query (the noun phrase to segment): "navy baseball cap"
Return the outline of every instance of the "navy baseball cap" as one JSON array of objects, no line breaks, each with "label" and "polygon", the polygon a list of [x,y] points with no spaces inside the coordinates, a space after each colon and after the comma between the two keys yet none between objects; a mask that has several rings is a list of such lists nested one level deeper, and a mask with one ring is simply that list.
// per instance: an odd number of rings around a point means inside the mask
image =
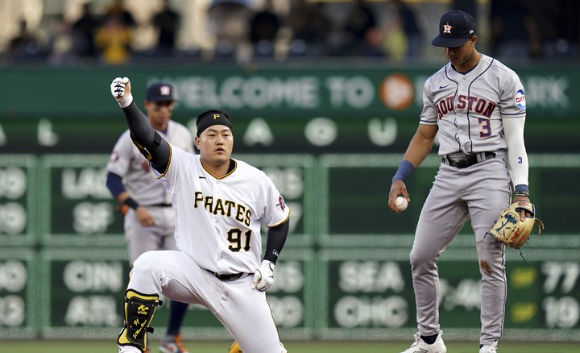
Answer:
[{"label": "navy baseball cap", "polygon": [[462,46],[470,38],[476,34],[476,22],[472,16],[464,12],[455,9],[454,11],[448,12],[442,15],[439,25],[439,35],[432,40],[431,44],[435,46],[449,48],[453,48]]},{"label": "navy baseball cap", "polygon": [[146,100],[154,102],[165,101],[175,101],[174,94],[174,90],[173,86],[167,83],[159,82],[160,83],[155,83],[149,86],[147,90],[146,96]]}]

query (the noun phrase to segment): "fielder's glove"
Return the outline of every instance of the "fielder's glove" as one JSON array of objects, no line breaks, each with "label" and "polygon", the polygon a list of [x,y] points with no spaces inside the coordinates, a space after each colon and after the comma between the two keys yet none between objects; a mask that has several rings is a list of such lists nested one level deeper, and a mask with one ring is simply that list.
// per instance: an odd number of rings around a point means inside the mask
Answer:
[{"label": "fielder's glove", "polygon": [[133,100],[131,93],[131,86],[130,81],[128,77],[118,77],[113,80],[110,87],[111,89],[111,93],[118,103],[121,108],[125,108],[130,105]]},{"label": "fielder's glove", "polygon": [[275,264],[268,260],[263,260],[261,264],[254,274],[251,285],[251,289],[256,289],[260,291],[265,291],[269,289],[272,285],[274,281],[274,274]]},{"label": "fielder's glove", "polygon": [[115,210],[121,213],[122,216],[125,217],[129,209],[129,206],[125,204],[121,205],[119,205],[115,207]]},{"label": "fielder's glove", "polygon": [[[538,233],[539,235],[544,228],[544,223],[539,219],[535,218],[535,209],[533,204],[528,201],[515,201],[509,208],[502,211],[499,216],[498,219],[487,234],[491,234],[495,238],[501,242],[515,249],[520,249],[527,241],[532,231],[535,224],[538,224]],[[520,218],[520,212],[522,209],[530,213],[532,216],[526,216],[522,221]]]}]

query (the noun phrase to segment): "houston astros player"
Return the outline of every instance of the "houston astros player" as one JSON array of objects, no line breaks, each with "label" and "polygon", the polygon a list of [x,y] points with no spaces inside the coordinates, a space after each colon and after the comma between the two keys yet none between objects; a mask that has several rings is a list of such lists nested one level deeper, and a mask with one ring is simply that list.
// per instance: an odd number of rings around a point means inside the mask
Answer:
[{"label": "houston astros player", "polygon": [[[154,173],[171,196],[175,217],[175,238],[178,250],[150,251],[143,254],[135,261],[125,298],[125,325],[117,339],[121,352],[143,352],[147,345],[147,333],[161,294],[172,300],[205,306],[223,323],[245,353],[285,353],[264,292],[273,285],[275,264],[287,238],[289,226],[289,209],[271,180],[261,171],[241,161],[231,158],[234,138],[229,115],[221,110],[208,110],[198,116],[195,143],[201,155],[193,155],[170,143],[154,130],[132,100],[129,78],[115,78],[111,85],[111,91],[125,114],[125,118],[135,144],[150,162]],[[260,232],[262,223],[269,227],[264,258],[260,261],[262,248]]]},{"label": "houston astros player", "polygon": [[440,145],[438,153],[443,161],[421,212],[410,257],[419,331],[412,346],[404,352],[445,353],[446,348],[441,336],[438,307],[439,297],[438,257],[458,233],[469,218],[474,231],[480,270],[482,276],[480,353],[495,353],[503,330],[506,294],[505,255],[502,243],[485,234],[495,222],[500,212],[510,204],[511,193],[515,190],[514,200],[528,200],[528,160],[524,143],[525,103],[524,89],[516,73],[491,57],[479,53],[475,48],[477,40],[475,22],[472,16],[460,11],[451,11],[440,17],[439,34],[431,43],[442,48],[450,62],[427,80],[424,86],[423,105],[419,126],[392,181],[389,197],[389,207],[398,214],[395,203],[396,197],[401,194],[410,202],[410,197],[404,181],[423,161],[432,148],[437,132]]},{"label": "houston astros player", "polygon": [[[175,216],[171,204],[171,196],[158,181],[151,177],[148,162],[131,140],[129,129],[121,135],[115,146],[107,166],[107,186],[112,194],[127,210],[124,219],[125,236],[127,242],[130,261],[132,264],[143,252],[162,249],[176,250],[175,240],[173,236]],[[173,87],[169,84],[161,82],[152,84],[148,87],[144,104],[149,122],[154,129],[173,144],[190,153],[194,153],[192,136],[187,128],[180,124],[171,120],[172,113],[175,101]],[[170,315],[166,335],[160,342],[159,350],[163,353],[187,353],[181,342],[180,328],[188,305],[180,302],[172,302],[170,308]]]}]

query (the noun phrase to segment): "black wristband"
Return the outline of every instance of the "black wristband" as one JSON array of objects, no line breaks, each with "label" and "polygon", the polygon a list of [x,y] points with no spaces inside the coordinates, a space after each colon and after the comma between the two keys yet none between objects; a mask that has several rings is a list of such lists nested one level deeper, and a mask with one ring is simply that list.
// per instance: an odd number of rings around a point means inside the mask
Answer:
[{"label": "black wristband", "polygon": [[267,260],[275,264],[277,260],[279,255],[279,251],[275,249],[271,250],[273,251],[268,251],[265,253],[264,260]]},{"label": "black wristband", "polygon": [[125,204],[134,210],[138,208],[139,206],[139,205],[135,200],[130,197],[129,197],[125,199],[123,203]]}]

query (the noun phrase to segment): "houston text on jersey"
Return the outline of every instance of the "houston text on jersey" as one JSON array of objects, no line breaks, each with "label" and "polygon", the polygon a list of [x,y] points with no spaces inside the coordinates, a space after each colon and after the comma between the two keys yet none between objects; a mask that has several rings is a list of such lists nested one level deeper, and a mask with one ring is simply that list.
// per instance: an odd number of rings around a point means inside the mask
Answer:
[{"label": "houston text on jersey", "polygon": [[[490,118],[492,114],[496,107],[496,104],[492,102],[488,102],[486,99],[473,96],[459,95],[458,94],[457,99],[456,109],[461,110],[474,111],[488,118]],[[436,107],[439,119],[440,119],[449,112],[454,111],[453,105],[454,97],[453,96],[442,99],[436,103]]]}]

